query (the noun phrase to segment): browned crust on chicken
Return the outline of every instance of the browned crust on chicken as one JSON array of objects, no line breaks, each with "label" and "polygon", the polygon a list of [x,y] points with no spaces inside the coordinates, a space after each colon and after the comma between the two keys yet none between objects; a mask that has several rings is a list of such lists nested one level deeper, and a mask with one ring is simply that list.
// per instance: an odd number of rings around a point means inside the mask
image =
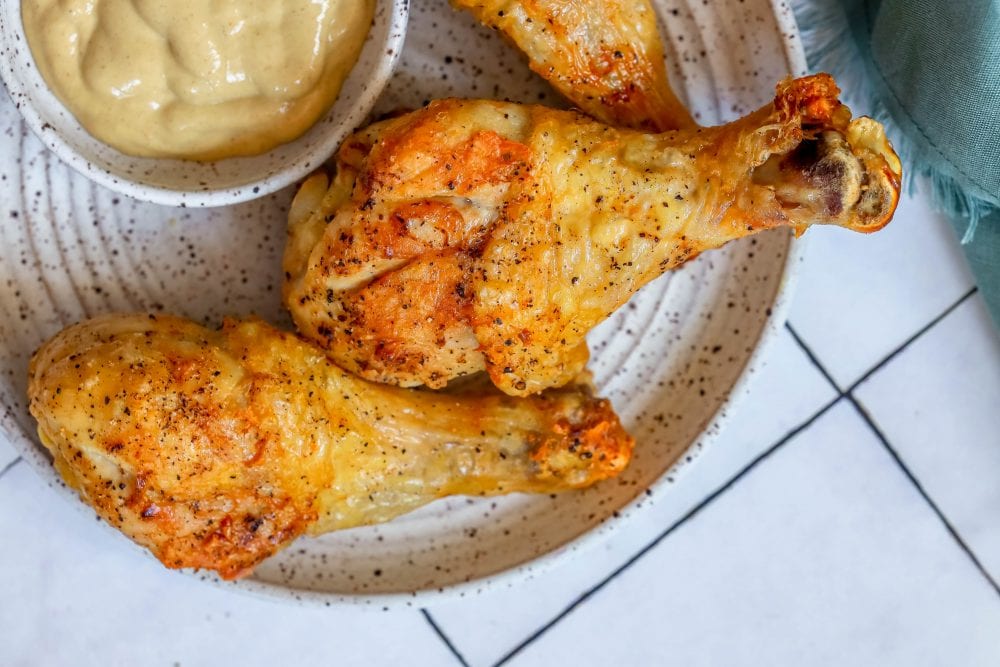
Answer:
[{"label": "browned crust on chicken", "polygon": [[606,401],[594,398],[588,385],[577,385],[528,399],[514,399],[488,387],[474,392],[442,395],[367,383],[338,369],[315,347],[259,321],[229,322],[215,332],[176,317],[106,316],[71,327],[45,344],[32,358],[29,382],[30,410],[62,476],[98,514],[171,568],[202,568],[216,571],[224,578],[240,577],[299,536],[385,521],[446,495],[493,495],[518,491],[555,492],[583,487],[619,473],[627,463],[634,443]]},{"label": "browned crust on chicken", "polygon": [[674,93],[667,76],[664,51],[656,23],[656,15],[648,0],[451,0],[453,5],[471,12],[478,20],[500,32],[527,55],[530,67],[582,110],[597,119],[615,126],[654,131],[662,131],[695,127],[690,114]]},{"label": "browned crust on chicken", "polygon": [[[302,334],[321,345],[342,367],[379,382],[440,387],[456,377],[486,370],[496,385],[511,395],[527,395],[572,381],[588,361],[584,336],[646,283],[705,251],[768,228],[789,227],[800,233],[813,224],[830,224],[868,233],[889,223],[898,201],[901,167],[880,125],[867,118],[852,119],[831,76],[818,75],[780,83],[773,103],[729,125],[653,135],[605,126],[577,113],[491,101],[442,100],[416,112],[364,129],[340,157],[336,179],[327,191],[322,175],[307,183],[294,208],[286,257],[285,300]],[[466,178],[459,175],[465,161],[472,166]]]}]

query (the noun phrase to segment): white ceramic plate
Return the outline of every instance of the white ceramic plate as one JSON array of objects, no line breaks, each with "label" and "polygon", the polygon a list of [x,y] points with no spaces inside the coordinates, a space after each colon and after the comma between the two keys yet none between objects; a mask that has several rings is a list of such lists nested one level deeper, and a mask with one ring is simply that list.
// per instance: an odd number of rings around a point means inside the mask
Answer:
[{"label": "white ceramic plate", "polygon": [[[522,495],[493,499],[448,498],[383,526],[355,529],[299,542],[261,566],[252,578],[228,586],[298,600],[327,602],[345,600],[384,606],[446,591],[465,593],[540,569],[589,544],[669,492],[676,476],[718,432],[731,400],[745,392],[761,345],[783,321],[784,292],[799,255],[790,233],[768,233],[710,253],[648,286],[591,337],[595,378],[638,441],[634,462],[622,477],[583,492],[553,496]],[[38,442],[24,402],[28,356],[44,339],[72,322],[106,311],[162,310],[217,324],[223,316],[256,313],[286,326],[278,289],[289,189],[252,203],[212,210],[169,209],[136,202],[103,189],[69,170],[24,127],[14,107],[5,99],[0,105],[0,279],[0,393],[0,436],[8,437],[50,486],[84,507],[59,481]],[[805,68],[791,11],[777,0],[657,0],[672,49],[673,76],[702,123],[709,124],[742,115],[771,98],[775,81]],[[500,38],[437,0],[413,0],[408,40],[399,69],[379,102],[377,111],[416,106],[428,99],[452,95],[508,98],[522,101],[560,103]]]},{"label": "white ceramic plate", "polygon": [[200,163],[170,159],[138,158],[125,155],[92,137],[48,88],[36,66],[26,42],[21,17],[21,0],[0,2],[0,75],[29,127],[48,148],[74,169],[105,187],[142,200],[165,205],[195,207],[230,205],[273,193],[301,179],[321,164],[368,114],[393,71],[403,48],[409,0],[376,0],[374,20],[362,50],[333,107],[302,137],[257,156]]}]

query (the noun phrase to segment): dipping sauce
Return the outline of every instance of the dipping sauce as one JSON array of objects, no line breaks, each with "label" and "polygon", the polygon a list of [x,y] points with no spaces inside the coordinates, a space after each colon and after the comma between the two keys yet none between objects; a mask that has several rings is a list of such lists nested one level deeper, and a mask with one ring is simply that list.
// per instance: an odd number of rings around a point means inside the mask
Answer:
[{"label": "dipping sauce", "polygon": [[374,16],[374,0],[22,0],[22,19],[32,54],[47,84],[91,135],[131,156],[180,158],[202,161],[259,154],[300,137],[332,106],[360,52]]}]

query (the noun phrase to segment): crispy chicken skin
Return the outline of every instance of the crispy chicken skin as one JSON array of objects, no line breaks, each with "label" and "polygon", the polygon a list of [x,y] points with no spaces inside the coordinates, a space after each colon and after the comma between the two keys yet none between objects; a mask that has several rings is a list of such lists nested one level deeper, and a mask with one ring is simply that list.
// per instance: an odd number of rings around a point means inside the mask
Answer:
[{"label": "crispy chicken skin", "polygon": [[866,233],[882,228],[890,219],[897,204],[901,167],[880,125],[868,118],[852,120],[831,77],[818,75],[780,83],[773,103],[729,125],[653,135],[607,127],[577,113],[497,102],[446,100],[357,132],[341,149],[333,182],[318,174],[305,183],[293,204],[285,260],[284,300],[303,335],[323,347],[340,366],[371,380],[401,385],[441,387],[451,379],[485,369],[503,392],[525,396],[572,381],[588,361],[585,335],[651,280],[708,249],[762,230],[788,226],[801,233],[810,224],[833,224]]},{"label": "crispy chicken skin", "polygon": [[694,121],[673,92],[666,74],[664,52],[656,22],[656,15],[648,0],[450,0],[455,7],[468,10],[481,22],[501,32],[528,56],[530,67],[588,115],[614,126],[659,131],[694,127]]},{"label": "crispy chicken skin", "polygon": [[593,397],[588,387],[576,385],[527,399],[511,398],[489,387],[472,395],[409,390],[368,383],[337,368],[316,347],[259,321],[229,322],[216,332],[177,317],[106,316],[68,328],[47,343],[32,358],[29,382],[30,410],[62,476],[99,515],[172,568],[192,567],[215,570],[226,579],[240,576],[299,536],[385,521],[443,496],[454,494],[493,495],[519,491],[552,492],[585,487],[623,470],[634,446],[607,402]]}]

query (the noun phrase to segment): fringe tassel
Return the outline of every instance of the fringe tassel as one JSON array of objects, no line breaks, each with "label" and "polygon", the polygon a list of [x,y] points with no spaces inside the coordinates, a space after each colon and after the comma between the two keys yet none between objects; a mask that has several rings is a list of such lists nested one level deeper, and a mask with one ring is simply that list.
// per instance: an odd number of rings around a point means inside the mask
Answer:
[{"label": "fringe tassel", "polygon": [[882,101],[881,93],[876,84],[877,78],[871,74],[867,60],[855,40],[843,2],[839,0],[791,0],[810,68],[815,71],[831,72],[844,88],[843,99],[849,106],[868,110],[870,115],[883,124],[906,168],[904,175],[905,188],[912,193],[917,189],[917,176],[924,177],[929,186],[933,206],[956,220],[962,220],[966,224],[961,243],[966,244],[973,240],[979,221],[997,208],[993,203],[967,192],[955,178],[933,166],[936,159],[924,155],[904,134]]}]

